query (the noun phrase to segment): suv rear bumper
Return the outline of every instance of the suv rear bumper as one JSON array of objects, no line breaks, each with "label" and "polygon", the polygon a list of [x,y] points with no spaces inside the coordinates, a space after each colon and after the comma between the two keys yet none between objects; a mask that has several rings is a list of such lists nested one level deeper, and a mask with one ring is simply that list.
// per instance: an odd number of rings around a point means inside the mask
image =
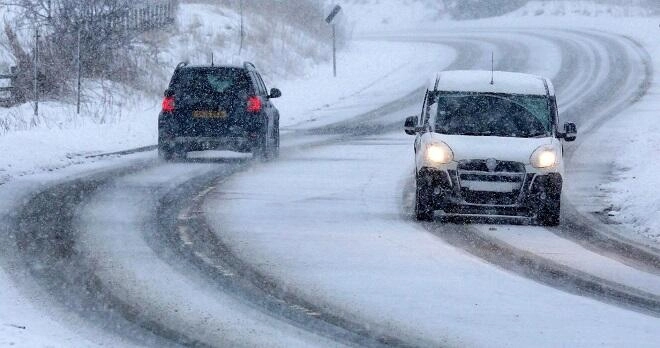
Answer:
[{"label": "suv rear bumper", "polygon": [[159,146],[177,150],[182,152],[212,150],[224,150],[240,152],[252,152],[257,145],[257,140],[246,137],[234,137],[227,136],[223,137],[176,137],[168,139],[163,139],[159,142]]},{"label": "suv rear bumper", "polygon": [[243,122],[237,123],[200,125],[196,126],[187,119],[161,113],[159,120],[159,147],[183,152],[190,151],[217,150],[226,150],[240,152],[252,152],[259,144],[259,137],[263,135],[265,129],[266,119],[264,115],[258,115],[248,118]]}]

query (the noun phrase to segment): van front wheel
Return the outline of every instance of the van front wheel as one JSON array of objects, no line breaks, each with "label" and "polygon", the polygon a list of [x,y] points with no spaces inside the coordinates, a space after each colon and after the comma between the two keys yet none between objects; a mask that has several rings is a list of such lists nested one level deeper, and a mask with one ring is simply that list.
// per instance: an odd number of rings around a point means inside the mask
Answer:
[{"label": "van front wheel", "polygon": [[418,178],[416,181],[415,218],[419,221],[433,221],[434,216],[433,197],[433,188],[429,184]]}]

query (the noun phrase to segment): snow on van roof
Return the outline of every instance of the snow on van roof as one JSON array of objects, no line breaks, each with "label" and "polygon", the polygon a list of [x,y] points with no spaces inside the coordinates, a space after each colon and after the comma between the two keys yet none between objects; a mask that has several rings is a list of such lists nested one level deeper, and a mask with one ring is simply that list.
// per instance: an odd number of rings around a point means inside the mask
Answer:
[{"label": "snow on van roof", "polygon": [[[528,74],[498,71],[494,71],[494,83],[491,85],[491,71],[466,70],[464,71],[443,71],[438,74],[439,79],[438,88],[439,91],[457,92],[476,92],[499,93],[530,95],[545,95],[549,94],[554,96],[555,92],[551,82],[543,77]],[[429,90],[434,90],[436,80],[435,76],[431,82]]]}]

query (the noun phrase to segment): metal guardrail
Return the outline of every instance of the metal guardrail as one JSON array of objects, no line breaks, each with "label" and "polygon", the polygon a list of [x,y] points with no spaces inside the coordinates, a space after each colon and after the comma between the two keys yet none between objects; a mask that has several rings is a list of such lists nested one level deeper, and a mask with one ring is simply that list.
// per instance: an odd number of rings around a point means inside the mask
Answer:
[{"label": "metal guardrail", "polygon": [[0,86],[0,107],[9,107],[15,105],[17,100],[14,90],[15,90],[14,83],[15,80],[18,76],[15,66],[11,68],[12,72],[9,74],[0,74],[0,80],[9,80],[10,82],[8,86]]}]

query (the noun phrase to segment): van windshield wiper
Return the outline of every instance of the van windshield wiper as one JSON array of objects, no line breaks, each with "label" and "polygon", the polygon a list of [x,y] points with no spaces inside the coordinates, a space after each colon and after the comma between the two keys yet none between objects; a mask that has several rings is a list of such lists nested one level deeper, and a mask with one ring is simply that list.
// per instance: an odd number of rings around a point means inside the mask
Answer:
[{"label": "van windshield wiper", "polygon": [[537,138],[546,137],[549,135],[545,132],[541,132],[539,133],[535,133],[523,134],[520,136],[527,138]]},{"label": "van windshield wiper", "polygon": [[494,133],[490,131],[485,131],[487,132],[461,132],[460,135],[473,136],[491,136],[495,135]]}]

